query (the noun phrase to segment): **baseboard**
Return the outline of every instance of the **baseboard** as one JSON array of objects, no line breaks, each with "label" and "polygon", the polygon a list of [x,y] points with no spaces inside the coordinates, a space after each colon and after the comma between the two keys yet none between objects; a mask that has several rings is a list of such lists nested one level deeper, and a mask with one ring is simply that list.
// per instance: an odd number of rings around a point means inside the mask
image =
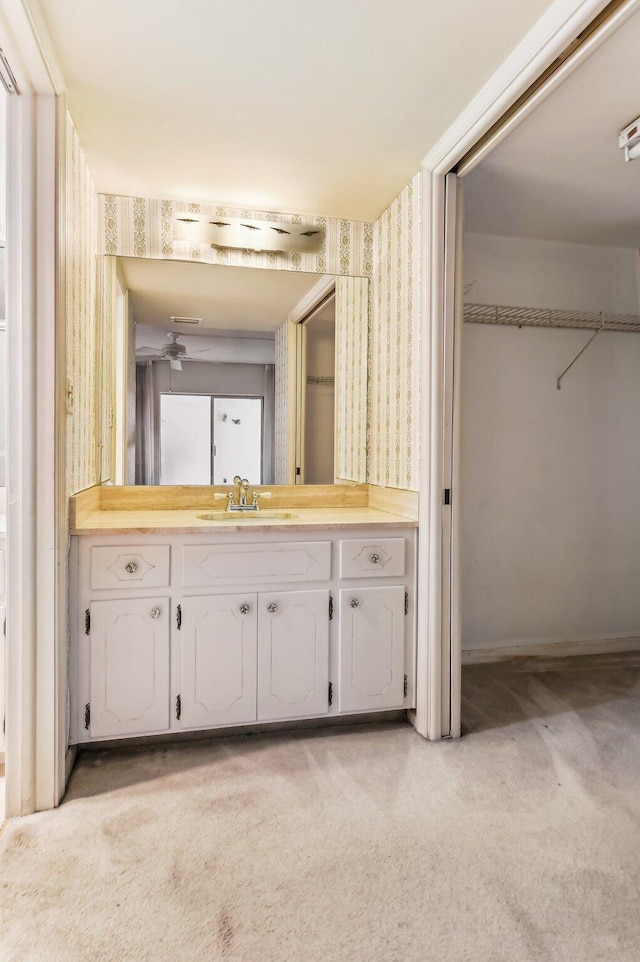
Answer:
[{"label": "baseboard", "polygon": [[606,654],[640,650],[640,637],[627,637],[621,638],[589,640],[553,643],[539,643],[505,646],[474,650],[468,649],[462,651],[462,665],[469,665],[503,661],[525,657],[544,657],[549,658],[587,655]]}]

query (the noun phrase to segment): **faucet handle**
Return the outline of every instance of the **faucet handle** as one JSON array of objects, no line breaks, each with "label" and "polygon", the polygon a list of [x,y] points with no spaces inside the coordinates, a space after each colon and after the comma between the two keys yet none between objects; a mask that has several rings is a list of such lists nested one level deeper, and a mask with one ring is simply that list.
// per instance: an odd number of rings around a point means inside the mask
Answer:
[{"label": "faucet handle", "polygon": [[213,498],[214,496],[214,500],[220,500],[227,499],[228,497],[228,493],[214,493]]},{"label": "faucet handle", "polygon": [[260,491],[254,490],[253,495],[252,501],[252,505],[259,508],[259,499],[272,497],[272,493],[268,491]]}]

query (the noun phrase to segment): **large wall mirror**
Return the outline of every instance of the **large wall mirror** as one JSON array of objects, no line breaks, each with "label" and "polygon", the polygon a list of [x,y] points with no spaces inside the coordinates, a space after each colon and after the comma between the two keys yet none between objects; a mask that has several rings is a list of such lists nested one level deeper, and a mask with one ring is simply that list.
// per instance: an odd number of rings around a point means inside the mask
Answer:
[{"label": "large wall mirror", "polygon": [[205,264],[195,262],[107,256],[101,259],[103,308],[112,334],[114,402],[111,461],[107,475],[117,484],[231,484],[238,473],[254,485],[332,483],[337,480],[366,481],[366,435],[368,279]]}]

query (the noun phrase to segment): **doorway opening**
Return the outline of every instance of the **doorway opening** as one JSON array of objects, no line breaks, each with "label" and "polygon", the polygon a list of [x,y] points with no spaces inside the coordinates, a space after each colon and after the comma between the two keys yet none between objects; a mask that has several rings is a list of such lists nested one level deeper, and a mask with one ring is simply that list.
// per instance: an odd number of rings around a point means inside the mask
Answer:
[{"label": "doorway opening", "polygon": [[[450,436],[458,532],[444,541],[451,546],[450,578],[459,570],[458,598],[451,597],[451,624],[458,615],[462,666],[462,730],[477,730],[487,724],[483,698],[493,703],[491,717],[499,724],[521,720],[523,711],[545,714],[561,703],[560,688],[567,694],[565,709],[572,709],[571,682],[583,664],[576,656],[595,657],[608,672],[619,658],[622,676],[639,659],[619,653],[640,650],[639,542],[640,518],[635,494],[640,487],[637,426],[640,421],[640,312],[638,278],[640,163],[626,163],[616,136],[640,111],[640,102],[628,83],[640,34],[640,13],[635,13],[614,31],[474,168],[464,170],[464,230],[452,301],[459,346],[451,349],[455,373]],[[589,127],[589,149],[575,150],[577,128]],[[519,658],[519,673],[504,667]],[[609,696],[620,680],[609,677]]]}]

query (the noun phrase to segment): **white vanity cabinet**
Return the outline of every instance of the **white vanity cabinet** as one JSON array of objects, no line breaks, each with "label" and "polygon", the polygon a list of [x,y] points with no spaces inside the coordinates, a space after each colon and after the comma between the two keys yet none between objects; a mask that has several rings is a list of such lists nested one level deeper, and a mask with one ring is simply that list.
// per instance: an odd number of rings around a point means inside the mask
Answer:
[{"label": "white vanity cabinet", "polygon": [[84,743],[119,738],[412,708],[414,704],[415,621],[414,616],[415,532],[412,528],[377,531],[354,529],[257,532],[256,528],[239,533],[172,533],[141,535],[76,535],[72,540],[72,632],[71,667],[72,743]]},{"label": "white vanity cabinet", "polygon": [[405,698],[405,646],[404,629],[405,611],[405,591],[403,586],[370,587],[345,589],[340,590],[339,665],[338,705],[341,712],[382,710],[397,707]]},{"label": "white vanity cabinet", "polygon": [[182,599],[179,610],[180,651],[179,720],[183,728],[200,727],[216,727],[220,725],[249,723],[256,720],[257,634],[257,612],[255,595],[249,593],[193,597]]},{"label": "white vanity cabinet", "polygon": [[329,635],[329,590],[300,591],[230,594],[184,598],[180,605],[180,688],[179,719],[182,728],[206,727],[321,715],[328,711]]},{"label": "white vanity cabinet", "polygon": [[327,713],[329,706],[329,590],[293,591],[260,595],[258,599],[258,720],[275,720],[283,718],[319,716]]},{"label": "white vanity cabinet", "polygon": [[169,600],[166,596],[138,599],[91,601],[85,616],[85,630],[89,635],[90,684],[84,722],[92,738],[99,738],[166,731],[169,724]]}]

